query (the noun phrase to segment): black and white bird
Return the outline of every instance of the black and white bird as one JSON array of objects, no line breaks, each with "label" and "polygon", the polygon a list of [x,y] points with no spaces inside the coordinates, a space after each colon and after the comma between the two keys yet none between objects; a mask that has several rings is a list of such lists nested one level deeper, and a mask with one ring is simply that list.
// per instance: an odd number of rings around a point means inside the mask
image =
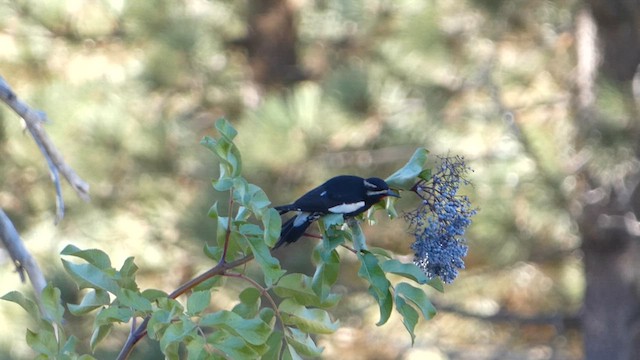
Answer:
[{"label": "black and white bird", "polygon": [[341,214],[346,218],[353,217],[366,211],[372,206],[387,196],[400,197],[397,193],[390,189],[388,185],[384,180],[374,177],[365,179],[357,176],[341,175],[332,178],[316,188],[308,192],[291,204],[274,207],[281,215],[291,211],[296,211],[297,215],[283,223],[279,240],[273,247],[275,249],[285,244],[293,243],[303,236],[307,228],[316,220],[325,215],[332,214]]}]

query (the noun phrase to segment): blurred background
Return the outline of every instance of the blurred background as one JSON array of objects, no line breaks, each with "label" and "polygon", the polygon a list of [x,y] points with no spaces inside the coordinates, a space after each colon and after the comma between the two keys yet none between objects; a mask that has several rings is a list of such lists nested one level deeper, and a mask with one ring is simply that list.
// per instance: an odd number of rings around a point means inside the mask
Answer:
[{"label": "blurred background", "polygon": [[[640,57],[639,3],[622,0],[425,0],[277,0],[251,1],[1,0],[0,5],[0,73],[25,101],[48,114],[46,129],[70,165],[91,185],[91,203],[82,202],[65,183],[66,218],[54,227],[55,199],[46,164],[15,113],[0,105],[0,207],[9,214],[49,279],[62,288],[65,301],[77,302],[81,295],[62,269],[58,253],[67,244],[106,250],[117,268],[128,256],[135,256],[141,287],[169,291],[214,264],[200,250],[214,239],[215,225],[205,214],[217,197],[210,184],[218,169],[213,157],[197,143],[203,135],[213,135],[213,121],[225,115],[238,130],[245,177],[265,190],[274,203],[286,203],[336,174],[386,177],[402,165],[419,145],[430,149],[432,162],[439,155],[462,155],[475,171],[468,176],[474,185],[464,190],[479,209],[468,234],[467,268],[444,294],[431,293],[439,315],[418,325],[415,347],[396,315],[386,326],[376,327],[378,311],[357,276],[357,261],[345,252],[337,288],[345,296],[333,313],[343,326],[337,333],[319,338],[326,359],[635,359],[640,353],[640,263],[638,209],[640,125],[634,81]],[[36,328],[15,304],[0,301],[0,359],[33,359],[25,340],[25,327]],[[379,226],[365,228],[369,244],[393,250],[410,262],[412,240],[404,221],[381,219]],[[284,269],[312,273],[308,255],[315,241],[311,238],[279,253]],[[7,253],[1,253],[0,292],[31,291],[28,284],[21,284]],[[97,358],[114,358],[129,330],[125,325],[100,345]],[[230,308],[243,285],[230,282],[212,297],[214,308]],[[87,352],[92,321],[68,316],[68,324]],[[141,343],[132,359],[160,358],[154,343]],[[406,195],[397,207],[409,211],[416,202]]]}]

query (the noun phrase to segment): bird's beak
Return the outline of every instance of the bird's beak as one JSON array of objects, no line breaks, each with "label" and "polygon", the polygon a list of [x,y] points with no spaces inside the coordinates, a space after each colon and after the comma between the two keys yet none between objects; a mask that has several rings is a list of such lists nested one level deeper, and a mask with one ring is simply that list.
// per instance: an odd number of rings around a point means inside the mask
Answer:
[{"label": "bird's beak", "polygon": [[396,192],[391,189],[389,189],[386,194],[388,196],[390,196],[400,198],[400,195]]}]

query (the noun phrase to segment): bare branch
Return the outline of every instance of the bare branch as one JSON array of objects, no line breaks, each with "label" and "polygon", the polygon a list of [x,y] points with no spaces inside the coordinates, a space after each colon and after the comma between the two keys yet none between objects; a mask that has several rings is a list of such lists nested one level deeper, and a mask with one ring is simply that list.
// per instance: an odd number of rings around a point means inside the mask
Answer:
[{"label": "bare branch", "polygon": [[26,126],[47,162],[56,191],[57,209],[56,223],[60,221],[64,214],[64,204],[61,192],[61,187],[59,179],[59,172],[64,176],[80,198],[89,202],[89,185],[81,178],[76,173],[65,161],[62,156],[46,133],[42,127],[42,123],[46,121],[46,116],[43,112],[32,109],[24,102],[18,98],[4,78],[0,75],[0,99],[8,105],[20,116],[24,119]]},{"label": "bare branch", "polygon": [[467,311],[457,307],[449,305],[434,303],[439,312],[447,312],[455,314],[459,316],[495,323],[510,323],[517,326],[534,325],[547,325],[555,327],[561,333],[568,329],[576,329],[580,327],[580,319],[578,314],[564,314],[560,313],[546,314],[540,314],[529,316],[525,316],[513,313],[505,312],[499,312],[495,314],[487,315],[478,314],[473,312]]},{"label": "bare branch", "polygon": [[23,282],[25,281],[24,272],[26,272],[34,288],[37,300],[40,302],[40,295],[46,284],[46,280],[37,263],[26,248],[16,229],[11,221],[4,211],[0,208],[0,239],[10,255]]}]

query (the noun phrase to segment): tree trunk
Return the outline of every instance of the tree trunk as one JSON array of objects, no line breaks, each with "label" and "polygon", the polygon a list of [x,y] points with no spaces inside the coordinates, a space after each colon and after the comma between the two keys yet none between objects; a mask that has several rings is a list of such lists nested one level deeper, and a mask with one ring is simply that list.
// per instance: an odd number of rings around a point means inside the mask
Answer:
[{"label": "tree trunk", "polygon": [[[582,318],[585,359],[629,360],[640,358],[640,274],[640,226],[637,220],[640,208],[638,185],[640,181],[640,173],[636,170],[630,170],[619,178],[608,181],[596,180],[587,167],[579,173],[582,189],[578,226],[582,235],[586,288]],[[600,69],[602,75],[618,86],[626,97],[628,124],[622,136],[630,149],[634,149],[638,160],[640,147],[637,141],[640,137],[637,106],[632,94],[632,81],[640,61],[640,40],[638,22],[640,11],[640,2],[629,0],[588,0],[592,16],[586,11],[578,15],[576,30],[578,59],[575,103],[576,107],[577,146],[578,150],[594,135],[598,134],[597,110],[595,104],[594,83],[598,70],[596,49],[600,49],[601,62]],[[597,29],[598,44],[594,32],[589,28]]]},{"label": "tree trunk", "polygon": [[636,234],[630,234],[632,230],[627,227],[633,219],[623,215],[611,215],[610,200],[606,200],[602,203],[589,204],[584,208],[583,216],[580,220],[580,229],[583,236],[583,246],[585,274],[587,284],[582,318],[583,324],[585,359],[629,360],[637,359],[640,354],[640,299],[638,291],[638,268],[640,264],[640,249]]},{"label": "tree trunk", "polygon": [[298,65],[296,50],[297,42],[297,33],[295,21],[295,8],[286,0],[262,0],[249,3],[249,31],[245,43],[255,82],[267,87],[280,86],[286,86],[303,79],[303,75]]}]

